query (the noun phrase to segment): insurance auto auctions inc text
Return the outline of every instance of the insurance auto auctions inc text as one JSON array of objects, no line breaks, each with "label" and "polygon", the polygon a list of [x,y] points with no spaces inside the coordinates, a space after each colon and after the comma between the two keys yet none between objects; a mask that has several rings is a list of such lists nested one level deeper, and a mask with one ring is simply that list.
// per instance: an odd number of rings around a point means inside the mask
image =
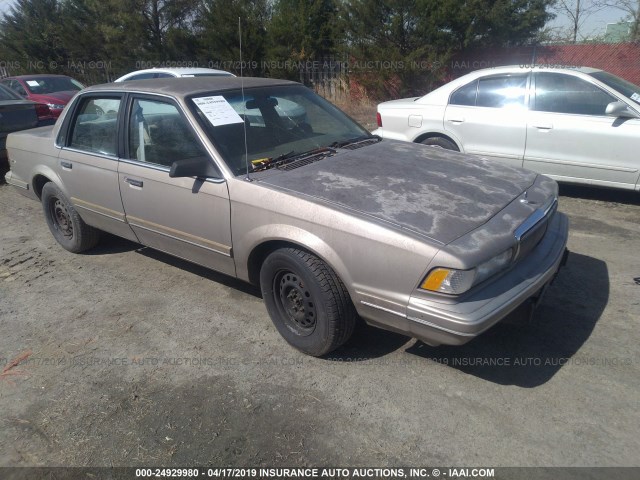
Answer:
[{"label": "insurance auto auctions inc text", "polygon": [[[333,479],[346,478],[445,478],[493,478],[495,474],[494,468],[372,468],[261,468],[257,469],[241,469],[246,471],[238,472],[241,477],[268,478],[329,478]],[[208,477],[235,477],[233,469],[209,469]]]}]

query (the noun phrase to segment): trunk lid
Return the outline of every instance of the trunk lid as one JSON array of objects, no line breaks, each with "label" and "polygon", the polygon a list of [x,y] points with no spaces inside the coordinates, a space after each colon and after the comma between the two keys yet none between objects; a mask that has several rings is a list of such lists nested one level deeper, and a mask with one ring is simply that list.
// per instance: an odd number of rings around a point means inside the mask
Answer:
[{"label": "trunk lid", "polygon": [[12,132],[35,127],[38,121],[34,103],[26,100],[8,100],[6,101],[0,101],[0,133],[5,134]]},{"label": "trunk lid", "polygon": [[330,203],[366,216],[388,225],[424,236],[443,244],[447,244],[484,224],[532,185],[537,175],[521,168],[506,166],[490,160],[417,144],[385,140],[381,142],[354,150],[342,150],[336,155],[290,171],[269,171],[273,174],[258,177],[262,183],[308,199]]},{"label": "trunk lid", "polygon": [[391,109],[404,108],[416,108],[416,102],[420,97],[410,97],[412,98],[407,98],[387,101],[379,104],[378,107],[378,111],[383,111],[387,109],[387,108]]}]

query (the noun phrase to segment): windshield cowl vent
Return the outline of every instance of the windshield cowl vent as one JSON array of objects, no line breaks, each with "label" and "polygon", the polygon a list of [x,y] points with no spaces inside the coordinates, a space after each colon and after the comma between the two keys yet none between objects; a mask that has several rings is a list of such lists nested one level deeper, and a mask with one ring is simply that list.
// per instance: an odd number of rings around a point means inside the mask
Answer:
[{"label": "windshield cowl vent", "polygon": [[377,143],[381,140],[378,138],[373,138],[369,139],[358,142],[344,146],[340,147],[341,148],[350,150],[354,150],[373,144]]},{"label": "windshield cowl vent", "polygon": [[322,155],[318,155],[307,157],[276,167],[279,170],[288,171],[317,162],[331,155],[324,154],[320,154]]}]

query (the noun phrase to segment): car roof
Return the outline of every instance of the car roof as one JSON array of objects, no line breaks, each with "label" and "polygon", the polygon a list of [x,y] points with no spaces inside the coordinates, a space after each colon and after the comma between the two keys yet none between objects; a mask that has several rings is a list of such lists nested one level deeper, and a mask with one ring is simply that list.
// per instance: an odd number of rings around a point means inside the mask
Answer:
[{"label": "car roof", "polygon": [[82,92],[96,91],[119,91],[145,93],[160,93],[179,98],[183,98],[194,94],[237,89],[248,88],[283,85],[300,85],[299,83],[285,80],[251,77],[241,78],[233,76],[213,77],[162,78],[158,79],[136,80],[97,85],[87,88]]},{"label": "car roof", "polygon": [[588,67],[575,67],[568,65],[565,66],[540,63],[541,64],[525,65],[514,65],[495,67],[476,70],[470,73],[486,74],[494,72],[497,73],[512,73],[524,71],[526,72],[533,71],[542,71],[566,73],[569,72],[592,73],[602,71],[599,69]]}]

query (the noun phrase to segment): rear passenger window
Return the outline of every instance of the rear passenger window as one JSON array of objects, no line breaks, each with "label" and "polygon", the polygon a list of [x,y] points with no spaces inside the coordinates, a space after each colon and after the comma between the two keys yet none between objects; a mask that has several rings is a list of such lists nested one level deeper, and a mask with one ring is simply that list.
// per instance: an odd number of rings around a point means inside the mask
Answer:
[{"label": "rear passenger window", "polygon": [[91,97],[83,100],[73,121],[71,138],[68,146],[79,150],[111,156],[117,156],[117,119],[121,102],[120,98],[101,98]]},{"label": "rear passenger window", "polygon": [[160,101],[136,99],[133,103],[129,125],[129,157],[142,162],[170,167],[174,161],[184,159],[208,156],[205,151],[176,107],[172,104]]},{"label": "rear passenger window", "polygon": [[508,76],[496,76],[481,78],[479,81],[476,106],[481,107],[499,108],[520,107],[524,106],[527,79],[527,75],[510,75]]},{"label": "rear passenger window", "polygon": [[452,105],[475,106],[476,102],[477,89],[478,81],[476,80],[471,83],[464,86],[455,91],[452,96],[449,103]]},{"label": "rear passenger window", "polygon": [[128,78],[127,81],[136,80],[142,80],[155,78],[154,77],[155,74],[152,72],[148,72],[150,73],[144,73],[135,75]]},{"label": "rear passenger window", "polygon": [[18,82],[18,81],[14,80],[10,83],[10,87],[14,90],[20,95],[26,98],[27,94],[27,93],[23,86]]}]

